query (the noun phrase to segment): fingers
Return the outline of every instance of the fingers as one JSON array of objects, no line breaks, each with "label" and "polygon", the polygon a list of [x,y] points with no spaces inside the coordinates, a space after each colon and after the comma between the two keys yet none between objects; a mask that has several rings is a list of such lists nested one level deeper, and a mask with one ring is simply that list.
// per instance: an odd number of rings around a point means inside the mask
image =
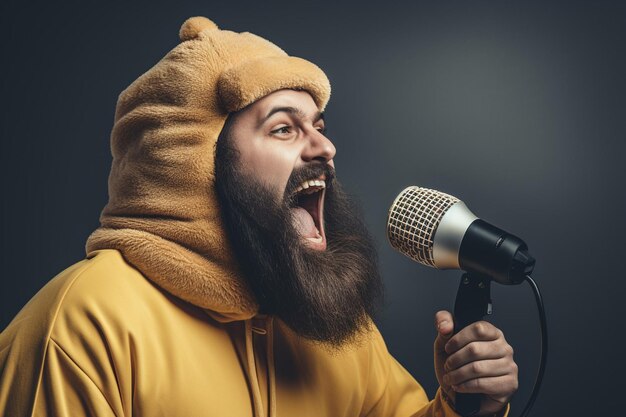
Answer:
[{"label": "fingers", "polygon": [[444,364],[444,370],[449,371],[454,370],[472,362],[482,360],[505,358],[512,360],[513,356],[513,349],[503,338],[492,341],[481,341],[471,342],[448,357]]},{"label": "fingers", "polygon": [[517,375],[517,365],[508,358],[501,358],[497,359],[484,360],[471,362],[462,366],[459,368],[449,372],[444,375],[444,383],[453,387],[457,386],[471,380],[479,378],[499,377],[511,374],[512,375]]},{"label": "fingers", "polygon": [[454,335],[454,324],[452,315],[446,311],[439,311],[435,316],[435,325],[439,331],[435,344],[435,367],[437,378],[443,390],[450,395],[454,393],[473,393],[484,394],[481,404],[481,414],[488,414],[498,412],[509,400],[518,387],[518,368],[513,359],[513,349],[506,341],[502,332],[490,323],[485,321],[474,322]]},{"label": "fingers", "polygon": [[[443,365],[444,374],[442,379],[445,385],[451,387],[455,392],[466,393],[478,393],[485,394],[487,398],[498,403],[498,407],[507,401],[518,388],[518,367],[513,358],[513,349],[506,341],[502,332],[490,324],[486,325],[482,321],[466,327],[464,334],[459,333],[449,340],[445,347],[446,351],[452,346],[452,348],[461,347],[448,356]],[[466,342],[465,337],[475,338]]]},{"label": "fingers", "polygon": [[478,378],[469,380],[451,387],[458,393],[480,393],[492,396],[505,396],[507,397],[518,389],[518,381],[517,376],[509,374],[501,376]]},{"label": "fingers", "polygon": [[464,328],[447,342],[444,348],[447,354],[452,354],[472,342],[479,341],[493,341],[500,338],[504,339],[502,332],[490,323],[485,321],[478,321]]}]

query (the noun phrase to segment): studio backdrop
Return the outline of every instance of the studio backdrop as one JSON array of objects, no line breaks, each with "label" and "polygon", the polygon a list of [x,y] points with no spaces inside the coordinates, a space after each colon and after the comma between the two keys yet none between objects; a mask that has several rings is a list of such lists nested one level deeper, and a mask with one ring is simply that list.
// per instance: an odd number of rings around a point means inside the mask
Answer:
[{"label": "studio backdrop", "polygon": [[[337,147],[336,172],[346,189],[360,201],[369,226],[377,242],[386,291],[385,306],[376,320],[391,352],[433,397],[437,386],[433,369],[434,313],[452,307],[461,272],[427,269],[392,250],[384,234],[388,209],[396,195],[409,184],[433,188],[459,197],[480,217],[523,238],[538,261],[533,275],[543,291],[550,333],[550,356],[543,387],[532,416],[618,415],[623,407],[622,309],[625,286],[621,261],[626,251],[624,173],[626,102],[626,9],[621,2],[494,2],[263,2],[246,0],[237,2],[189,1],[165,4],[125,2],[3,2],[0,7],[1,81],[1,250],[0,329],[4,329],[21,308],[50,278],[84,257],[85,238],[98,226],[98,217],[107,200],[107,179],[111,162],[109,140],[117,95],[178,43],[178,28],[188,16],[206,15],[224,29],[256,33],[276,43],[291,55],[301,56],[321,66],[332,83],[332,95],[325,114],[329,136]],[[539,324],[533,296],[528,286],[492,286],[493,322],[505,332],[520,368],[520,388],[513,400],[512,416],[518,415],[532,388],[539,356]]]}]

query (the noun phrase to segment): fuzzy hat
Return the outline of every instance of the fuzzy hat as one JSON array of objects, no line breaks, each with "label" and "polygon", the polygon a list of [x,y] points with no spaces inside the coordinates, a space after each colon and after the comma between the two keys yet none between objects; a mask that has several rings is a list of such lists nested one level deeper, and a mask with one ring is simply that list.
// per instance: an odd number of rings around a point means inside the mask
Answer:
[{"label": "fuzzy hat", "polygon": [[258,306],[250,290],[240,275],[220,215],[214,181],[215,144],[228,115],[277,90],[291,89],[308,91],[321,112],[330,98],[330,83],[321,69],[306,60],[288,55],[273,43],[248,32],[240,33],[218,29],[215,23],[204,17],[192,17],[184,22],[179,33],[181,43],[122,92],[118,98],[111,138],[112,166],[108,183],[109,200],[100,217],[100,226],[88,237],[85,248],[88,258],[96,249],[119,249],[126,260],[156,284],[172,294],[220,317],[225,321],[250,318],[258,312]]}]

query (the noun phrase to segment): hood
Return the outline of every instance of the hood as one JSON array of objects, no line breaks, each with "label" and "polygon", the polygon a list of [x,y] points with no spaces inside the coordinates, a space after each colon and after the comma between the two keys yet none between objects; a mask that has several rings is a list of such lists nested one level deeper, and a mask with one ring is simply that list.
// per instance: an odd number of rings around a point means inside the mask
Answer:
[{"label": "hood", "polygon": [[330,83],[321,69],[306,60],[288,55],[273,43],[248,32],[240,33],[220,29],[206,17],[192,17],[183,23],[179,33],[181,42],[155,65],[136,80],[119,95],[111,137],[112,165],[108,181],[109,200],[100,216],[100,225],[87,239],[85,247],[87,255],[98,249],[118,249],[127,261],[153,282],[172,294],[210,312],[221,321],[249,319],[258,312],[257,302],[238,269],[223,225],[214,182],[214,154],[216,142],[228,115],[277,90],[287,88],[308,91],[322,112],[330,98]]}]

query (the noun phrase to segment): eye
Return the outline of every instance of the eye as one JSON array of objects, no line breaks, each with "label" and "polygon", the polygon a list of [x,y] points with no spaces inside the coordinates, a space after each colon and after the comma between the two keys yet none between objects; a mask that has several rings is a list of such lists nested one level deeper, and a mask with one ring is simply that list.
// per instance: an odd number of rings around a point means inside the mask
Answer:
[{"label": "eye", "polygon": [[270,132],[270,133],[275,134],[287,134],[291,132],[291,129],[292,127],[288,125],[286,125],[271,131]]},{"label": "eye", "polygon": [[327,131],[326,127],[324,126],[319,126],[315,128],[317,129],[315,130],[318,130],[322,135],[326,135]]}]

